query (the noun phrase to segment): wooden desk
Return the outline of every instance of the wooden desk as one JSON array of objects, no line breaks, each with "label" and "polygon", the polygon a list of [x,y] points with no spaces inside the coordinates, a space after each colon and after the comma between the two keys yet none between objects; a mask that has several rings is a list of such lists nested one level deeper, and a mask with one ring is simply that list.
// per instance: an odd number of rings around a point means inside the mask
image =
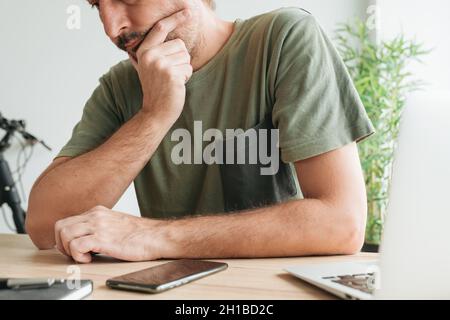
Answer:
[{"label": "wooden desk", "polygon": [[[88,299],[164,299],[168,300],[177,299],[262,299],[266,300],[287,299],[333,299],[333,296],[290,275],[283,270],[285,266],[318,263],[357,260],[362,261],[377,258],[374,254],[363,253],[353,256],[291,258],[219,260],[230,264],[227,270],[164,293],[154,295],[113,290],[106,287],[105,282],[108,278],[150,267],[162,263],[162,261],[132,263],[119,261],[105,257],[96,257],[92,263],[85,265],[79,264],[82,279],[90,279],[94,281],[94,291]],[[67,268],[75,263],[71,260],[62,255],[56,250],[38,251],[27,236],[19,235],[6,235],[0,234],[0,277],[45,277],[66,278],[71,274],[67,274]]]}]

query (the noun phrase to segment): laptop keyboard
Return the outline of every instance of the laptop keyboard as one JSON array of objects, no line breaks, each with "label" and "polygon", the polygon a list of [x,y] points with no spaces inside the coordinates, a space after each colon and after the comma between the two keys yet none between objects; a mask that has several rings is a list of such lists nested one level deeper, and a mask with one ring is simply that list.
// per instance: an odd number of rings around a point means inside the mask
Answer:
[{"label": "laptop keyboard", "polygon": [[373,294],[375,289],[375,273],[368,273],[366,274],[362,274],[344,275],[340,276],[322,277],[326,280],[330,280],[333,282],[364,292],[364,293]]}]

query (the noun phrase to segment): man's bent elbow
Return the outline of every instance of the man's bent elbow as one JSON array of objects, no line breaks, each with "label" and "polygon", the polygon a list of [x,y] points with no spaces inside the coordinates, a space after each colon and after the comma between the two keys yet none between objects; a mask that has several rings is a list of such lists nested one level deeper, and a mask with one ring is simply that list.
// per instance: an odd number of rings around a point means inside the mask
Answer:
[{"label": "man's bent elbow", "polygon": [[343,232],[340,249],[339,247],[340,254],[351,255],[359,253],[364,245],[366,221],[365,214],[359,212],[354,214],[350,215],[346,222],[345,228],[341,231]]},{"label": "man's bent elbow", "polygon": [[53,232],[53,228],[37,217],[42,216],[42,214],[33,210],[32,211],[29,207],[26,219],[25,226],[27,233],[34,244],[38,249],[42,250],[53,249],[55,245],[54,237]]}]

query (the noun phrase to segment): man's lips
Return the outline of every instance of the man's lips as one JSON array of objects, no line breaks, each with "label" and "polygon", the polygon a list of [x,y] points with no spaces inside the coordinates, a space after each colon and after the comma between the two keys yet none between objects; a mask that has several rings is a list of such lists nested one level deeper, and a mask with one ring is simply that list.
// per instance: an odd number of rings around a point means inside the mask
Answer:
[{"label": "man's lips", "polygon": [[139,48],[148,35],[152,29],[151,27],[145,34],[142,34],[142,36],[136,39],[129,42],[123,47],[130,57],[137,61],[137,52]]},{"label": "man's lips", "polygon": [[143,39],[141,40],[135,40],[126,45],[126,47],[125,47],[128,54],[128,55],[136,61],[137,61],[137,57],[136,53],[140,45],[143,41]]},{"label": "man's lips", "polygon": [[131,51],[135,53],[139,48],[140,45],[144,40],[150,32],[153,29],[151,28],[146,32],[141,37],[131,41],[125,45],[125,47],[127,51]]},{"label": "man's lips", "polygon": [[138,48],[138,47],[143,40],[144,39],[136,39],[136,40],[129,42],[125,47],[128,52],[136,52]]}]

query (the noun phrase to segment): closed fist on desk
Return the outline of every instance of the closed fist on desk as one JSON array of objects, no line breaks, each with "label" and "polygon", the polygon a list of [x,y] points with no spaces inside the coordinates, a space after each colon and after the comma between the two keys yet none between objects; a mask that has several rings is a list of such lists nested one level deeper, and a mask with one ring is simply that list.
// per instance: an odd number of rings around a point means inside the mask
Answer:
[{"label": "closed fist on desk", "polygon": [[57,249],[63,254],[73,258],[76,262],[83,263],[90,263],[92,259],[91,253],[98,253],[122,260],[131,261],[138,261],[155,260],[161,258],[160,247],[158,237],[160,230],[157,226],[163,222],[132,216],[124,213],[116,212],[101,206],[97,206],[83,214],[71,217],[58,221],[55,225],[55,239]]}]

